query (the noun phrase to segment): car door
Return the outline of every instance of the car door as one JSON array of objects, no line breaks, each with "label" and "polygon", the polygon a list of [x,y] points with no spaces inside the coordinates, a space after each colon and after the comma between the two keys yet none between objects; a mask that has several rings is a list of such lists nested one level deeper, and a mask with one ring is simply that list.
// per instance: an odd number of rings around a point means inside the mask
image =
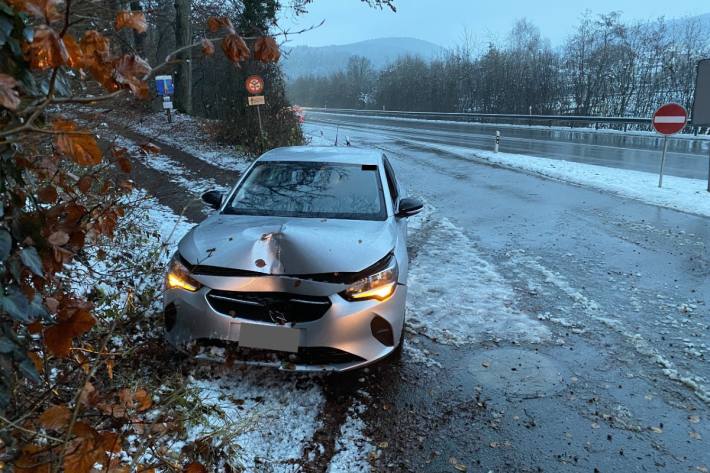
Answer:
[{"label": "car door", "polygon": [[[397,228],[397,243],[394,250],[399,265],[400,277],[400,282],[406,282],[408,270],[407,237],[407,218],[398,218],[395,216],[394,221]],[[392,200],[392,207],[396,215],[401,197],[401,188],[398,183],[393,169],[386,156],[383,154],[383,162],[385,174],[390,196]]]}]

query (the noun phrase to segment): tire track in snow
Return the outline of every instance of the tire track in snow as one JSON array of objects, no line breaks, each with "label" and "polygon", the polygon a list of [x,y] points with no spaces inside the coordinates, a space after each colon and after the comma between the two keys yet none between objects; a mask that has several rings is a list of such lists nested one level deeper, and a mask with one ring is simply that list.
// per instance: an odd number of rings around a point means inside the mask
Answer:
[{"label": "tire track in snow", "polygon": [[[540,275],[543,282],[556,288],[573,300],[573,308],[577,308],[586,316],[612,330],[623,338],[638,354],[646,357],[660,367],[663,374],[669,379],[679,383],[690,389],[699,399],[710,405],[710,385],[706,379],[689,372],[684,374],[666,357],[655,348],[640,334],[633,331],[620,320],[609,316],[608,312],[597,302],[587,297],[571,285],[565,277],[541,264],[539,259],[528,255],[521,251],[511,252],[510,264],[514,267],[524,267]],[[553,322],[558,320],[554,318],[548,318]]]},{"label": "tire track in snow", "polygon": [[495,265],[486,260],[476,251],[475,244],[463,231],[437,212],[429,204],[420,215],[410,219],[410,246],[414,247],[415,260],[410,268],[408,285],[407,324],[410,328],[440,343],[456,345],[492,340],[539,343],[550,339],[551,335],[543,323],[516,309],[517,299],[512,286],[497,270]]}]

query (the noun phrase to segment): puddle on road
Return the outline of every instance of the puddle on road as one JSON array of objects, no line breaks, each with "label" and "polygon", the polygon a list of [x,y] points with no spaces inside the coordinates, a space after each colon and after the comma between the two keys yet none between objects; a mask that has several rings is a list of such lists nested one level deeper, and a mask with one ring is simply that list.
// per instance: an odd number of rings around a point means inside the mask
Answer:
[{"label": "puddle on road", "polygon": [[477,385],[503,393],[507,397],[518,397],[522,398],[545,397],[560,391],[564,386],[564,381],[560,365],[550,358],[535,352],[516,348],[500,348],[498,349],[481,351],[476,353],[466,361],[468,367],[467,372],[471,374],[473,384]]}]

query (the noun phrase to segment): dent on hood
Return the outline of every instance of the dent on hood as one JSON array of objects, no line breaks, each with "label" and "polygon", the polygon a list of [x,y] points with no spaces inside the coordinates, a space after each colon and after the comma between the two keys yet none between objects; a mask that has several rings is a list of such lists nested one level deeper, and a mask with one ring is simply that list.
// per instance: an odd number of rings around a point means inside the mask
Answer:
[{"label": "dent on hood", "polygon": [[180,244],[180,253],[189,262],[196,265],[224,268],[274,275],[305,275],[327,273],[351,273],[358,272],[376,263],[394,248],[396,237],[395,231],[387,221],[354,221],[331,219],[291,219],[280,217],[220,216],[210,217],[187,235]]}]

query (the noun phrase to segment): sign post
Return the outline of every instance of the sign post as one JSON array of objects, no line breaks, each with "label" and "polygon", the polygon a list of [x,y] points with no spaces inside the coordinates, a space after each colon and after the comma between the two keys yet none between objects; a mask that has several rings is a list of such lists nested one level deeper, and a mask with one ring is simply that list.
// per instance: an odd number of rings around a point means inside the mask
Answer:
[{"label": "sign post", "polygon": [[659,182],[658,187],[662,188],[664,167],[668,143],[668,136],[678,133],[686,126],[688,116],[687,112],[683,106],[675,103],[670,103],[662,106],[654,113],[652,121],[654,127],[656,131],[664,136],[663,152],[662,153],[659,177]]},{"label": "sign post", "polygon": [[248,99],[249,106],[256,106],[259,126],[260,134],[263,141],[264,135],[262,121],[260,111],[260,106],[265,104],[265,98],[263,94],[264,90],[264,81],[262,77],[258,75],[251,75],[245,80],[245,85],[247,92],[252,95]]},{"label": "sign post", "polygon": [[[710,127],[710,58],[699,61],[697,68],[697,72],[695,92],[692,113],[692,123],[694,127]],[[710,192],[710,156],[709,154],[708,169],[708,180],[707,191]]]},{"label": "sign post", "polygon": [[163,109],[166,110],[168,123],[172,123],[172,114],[173,106],[171,98],[174,92],[174,86],[172,76],[168,75],[161,75],[155,77],[156,85],[156,91],[158,95],[163,97]]}]

